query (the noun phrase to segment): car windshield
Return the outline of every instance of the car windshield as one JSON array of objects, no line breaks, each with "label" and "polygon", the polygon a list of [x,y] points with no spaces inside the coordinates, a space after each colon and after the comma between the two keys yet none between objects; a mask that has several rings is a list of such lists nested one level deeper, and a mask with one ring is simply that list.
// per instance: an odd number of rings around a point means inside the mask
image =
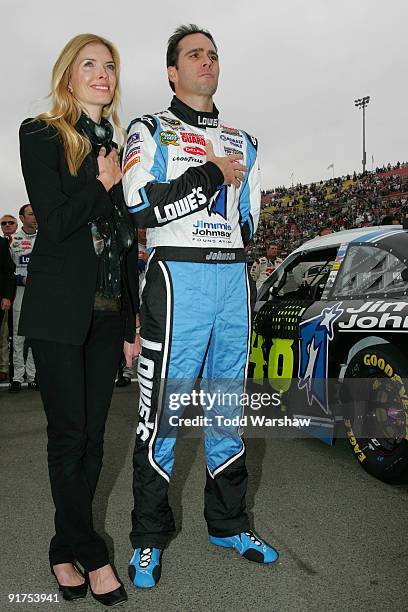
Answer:
[{"label": "car windshield", "polygon": [[349,248],[335,284],[333,294],[335,298],[342,297],[376,297],[403,294],[408,290],[408,271],[405,264],[392,253],[375,246],[351,245]]}]

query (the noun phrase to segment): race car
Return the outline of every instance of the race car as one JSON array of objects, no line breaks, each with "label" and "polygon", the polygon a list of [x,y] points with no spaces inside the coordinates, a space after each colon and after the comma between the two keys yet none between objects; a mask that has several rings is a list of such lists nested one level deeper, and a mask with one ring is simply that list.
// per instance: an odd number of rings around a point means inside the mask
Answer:
[{"label": "race car", "polygon": [[281,394],[283,409],[297,416],[308,416],[310,423],[306,433],[317,436],[332,445],[339,436],[346,436],[356,460],[369,473],[387,483],[408,482],[408,232],[398,226],[381,226],[342,231],[313,239],[295,250],[264,283],[258,292],[253,325],[249,375],[254,382],[267,385]]}]

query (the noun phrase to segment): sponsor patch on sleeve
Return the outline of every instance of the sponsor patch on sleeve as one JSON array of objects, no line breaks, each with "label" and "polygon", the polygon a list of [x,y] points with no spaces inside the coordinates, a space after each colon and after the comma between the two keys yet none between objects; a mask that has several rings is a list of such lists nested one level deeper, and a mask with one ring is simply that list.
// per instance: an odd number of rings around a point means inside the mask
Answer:
[{"label": "sponsor patch on sleeve", "polygon": [[125,165],[123,169],[123,174],[125,174],[135,165],[141,161],[141,157],[140,155],[136,155],[130,159]]},{"label": "sponsor patch on sleeve", "polygon": [[126,154],[124,161],[124,166],[126,166],[127,162],[131,159],[138,155],[140,156],[141,152],[141,150],[140,146],[134,146],[127,151]]},{"label": "sponsor patch on sleeve", "polygon": [[128,148],[137,143],[141,142],[141,136],[140,132],[135,132],[128,138],[127,143],[127,148]]}]

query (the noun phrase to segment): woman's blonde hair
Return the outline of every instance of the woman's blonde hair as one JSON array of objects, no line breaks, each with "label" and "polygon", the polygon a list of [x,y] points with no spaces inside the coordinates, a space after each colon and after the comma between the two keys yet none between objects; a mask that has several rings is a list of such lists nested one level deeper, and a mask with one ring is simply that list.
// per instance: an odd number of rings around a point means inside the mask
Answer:
[{"label": "woman's blonde hair", "polygon": [[118,50],[111,42],[100,36],[92,34],[80,34],[69,41],[62,50],[53,68],[52,75],[50,96],[52,100],[52,107],[49,111],[39,114],[36,119],[42,120],[56,128],[62,138],[67,162],[71,174],[75,176],[84,159],[91,150],[91,145],[88,139],[76,131],[75,126],[83,110],[80,105],[68,89],[71,70],[74,62],[82,48],[91,43],[101,43],[109,49],[115,64],[117,82],[115,92],[111,103],[103,108],[102,116],[106,118],[111,117],[118,136],[122,134],[118,112],[120,97],[119,75],[120,71],[120,58]]}]

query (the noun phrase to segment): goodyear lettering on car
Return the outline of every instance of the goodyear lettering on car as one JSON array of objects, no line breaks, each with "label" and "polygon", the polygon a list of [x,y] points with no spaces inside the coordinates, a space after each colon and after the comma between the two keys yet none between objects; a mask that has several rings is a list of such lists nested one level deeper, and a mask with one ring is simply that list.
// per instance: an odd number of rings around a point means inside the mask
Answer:
[{"label": "goodyear lettering on car", "polygon": [[[406,423],[406,427],[405,438],[408,439],[408,397],[404,382],[399,374],[396,372],[394,367],[389,363],[388,363],[384,357],[373,352],[366,352],[363,357],[363,362],[365,366],[378,368],[382,372],[390,379],[394,382],[399,385],[398,395],[404,408]],[[345,420],[346,428],[352,432],[350,420]],[[377,380],[373,379],[373,385],[379,384]]]},{"label": "goodyear lettering on car", "polygon": [[365,365],[371,365],[377,367],[387,375],[388,377],[393,378],[394,372],[392,366],[385,361],[385,359],[374,354],[368,353],[364,355],[363,361]]},{"label": "goodyear lettering on car", "polygon": [[[363,358],[364,365],[376,367],[381,371],[389,378],[400,385],[399,396],[404,407],[406,415],[407,421],[408,419],[408,398],[403,380],[400,376],[395,370],[383,357],[379,356],[374,353],[366,353]],[[408,420],[406,425],[408,426]]]},{"label": "goodyear lettering on car", "polygon": [[362,462],[367,458],[363,451],[360,448],[356,438],[352,429],[351,422],[349,419],[345,419],[344,424],[345,422],[347,436],[359,461]]}]

